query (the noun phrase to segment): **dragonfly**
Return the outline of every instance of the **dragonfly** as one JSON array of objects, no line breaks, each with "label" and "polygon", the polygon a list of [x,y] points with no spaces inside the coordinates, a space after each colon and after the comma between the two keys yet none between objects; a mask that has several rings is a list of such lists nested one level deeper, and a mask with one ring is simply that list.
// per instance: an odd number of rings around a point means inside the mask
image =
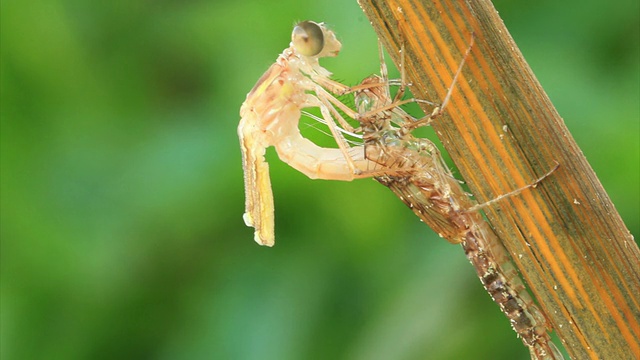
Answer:
[{"label": "dragonfly", "polygon": [[[353,117],[357,116],[353,110],[346,106],[335,97],[361,89],[357,87],[349,87],[330,79],[331,73],[319,64],[319,58],[337,56],[342,46],[333,32],[323,23],[304,21],[297,24],[292,31],[292,41],[275,62],[261,77],[247,96],[240,110],[241,119],[237,130],[241,146],[245,191],[245,212],[243,216],[246,225],[255,228],[254,239],[260,245],[273,246],[275,241],[273,196],[268,164],[264,156],[267,147],[274,146],[280,159],[310,178],[347,181],[368,176],[361,171],[371,166],[370,161],[364,158],[364,148],[352,149],[340,141],[337,149],[320,147],[302,136],[298,128],[301,111],[305,108],[318,107],[334,138],[341,138],[339,131],[353,130],[336,108]],[[334,118],[341,123],[340,127],[334,124]]]},{"label": "dragonfly", "polygon": [[[273,145],[281,159],[310,178],[350,181],[357,178],[372,177],[392,190],[427,224],[451,243],[460,243],[485,288],[510,320],[514,329],[529,348],[533,359],[562,360],[562,356],[547,334],[549,328],[543,314],[533,303],[507,253],[491,228],[482,218],[479,208],[537,185],[555,169],[544,175],[531,184],[481,205],[474,204],[448,168],[435,144],[426,139],[412,137],[411,131],[417,127],[427,125],[442,114],[453,89],[453,83],[444,101],[428,116],[420,120],[414,119],[401,109],[400,105],[414,100],[400,100],[405,85],[404,66],[402,66],[401,90],[391,99],[387,73],[381,50],[381,76],[370,76],[356,87],[349,87],[329,79],[330,72],[318,65],[318,59],[325,56],[336,56],[341,46],[334,34],[321,23],[303,22],[294,27],[291,44],[252,89],[241,109],[241,119],[238,129],[243,157],[246,199],[245,224],[255,227],[255,240],[260,244],[270,246],[274,245],[273,202],[267,164],[264,158],[265,149]],[[322,116],[319,120],[327,125],[338,145],[337,149],[320,147],[303,137],[298,130],[298,122],[303,108],[319,106]],[[336,107],[360,123],[361,144],[350,146],[342,134],[355,131],[338,112]],[[355,92],[356,110],[352,110],[331,95],[344,93]],[[470,51],[470,46],[453,80],[454,84]]]},{"label": "dragonfly", "polygon": [[[436,145],[428,139],[414,137],[411,132],[417,127],[430,123],[442,114],[473,43],[473,36],[469,48],[461,62],[442,105],[436,107],[430,115],[422,119],[415,119],[396,104],[405,102],[391,97],[388,76],[381,49],[381,76],[373,75],[363,80],[361,89],[355,92],[355,104],[358,112],[365,149],[365,158],[379,165],[374,172],[379,173],[384,169],[384,174],[373,176],[375,180],[388,187],[425,223],[441,236],[454,244],[461,244],[466,256],[473,266],[483,286],[510,321],[512,327],[530,351],[531,358],[535,360],[558,360],[564,358],[549,336],[550,327],[543,313],[534,303],[521,280],[507,251],[480,212],[480,208],[535,186],[552,173],[559,165],[527,186],[479,205],[472,200],[452,174]],[[401,49],[401,86],[405,86],[403,53]]]}]

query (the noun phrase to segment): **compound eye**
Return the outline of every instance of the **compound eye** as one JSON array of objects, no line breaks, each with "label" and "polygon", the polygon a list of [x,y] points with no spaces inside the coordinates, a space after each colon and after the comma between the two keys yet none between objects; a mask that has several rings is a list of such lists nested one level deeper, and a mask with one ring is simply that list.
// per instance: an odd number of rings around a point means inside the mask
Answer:
[{"label": "compound eye", "polygon": [[324,44],[324,35],[320,25],[311,21],[304,21],[297,24],[294,28],[292,34],[292,42],[295,50],[300,54],[306,56],[314,56],[319,54],[323,50]]}]

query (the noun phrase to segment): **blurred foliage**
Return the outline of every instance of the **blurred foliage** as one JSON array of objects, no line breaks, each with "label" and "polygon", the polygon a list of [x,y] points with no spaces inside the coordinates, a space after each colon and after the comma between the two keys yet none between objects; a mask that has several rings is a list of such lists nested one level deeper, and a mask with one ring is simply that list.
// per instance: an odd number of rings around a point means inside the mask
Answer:
[{"label": "blurred foliage", "polygon": [[[369,179],[350,183],[311,181],[279,162],[273,151],[269,151],[276,204],[277,245],[273,250],[257,246],[242,219],[244,200],[240,155],[236,132],[239,107],[255,82],[286,46],[295,20],[311,19],[330,23],[345,45],[340,57],[322,63],[349,85],[378,70],[375,34],[355,1],[280,1],[278,6],[263,1],[113,1],[33,0],[1,2],[1,348],[2,359],[90,359],[104,358],[209,359],[528,359],[528,354],[479,283],[459,247],[449,245],[423,226],[392,193]],[[605,186],[633,234],[639,235],[639,2],[624,0],[612,3],[574,1],[511,2],[500,0],[496,5],[526,57]]]}]

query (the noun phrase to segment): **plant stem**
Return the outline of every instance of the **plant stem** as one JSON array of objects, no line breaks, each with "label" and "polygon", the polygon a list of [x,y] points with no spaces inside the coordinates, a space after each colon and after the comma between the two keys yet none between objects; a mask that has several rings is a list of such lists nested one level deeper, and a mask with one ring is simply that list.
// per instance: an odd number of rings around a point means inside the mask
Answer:
[{"label": "plant stem", "polygon": [[535,188],[500,201],[484,209],[489,220],[506,247],[572,358],[581,359],[624,359],[640,353],[640,251],[595,174],[520,52],[491,3],[485,0],[452,1],[448,0],[359,0],[360,4],[395,63],[400,64],[400,48],[404,43],[406,71],[416,97],[429,100],[444,99],[460,62],[473,37],[474,43],[442,117],[438,118],[432,125],[478,201],[483,202],[527,185],[558,164],[559,168]]}]

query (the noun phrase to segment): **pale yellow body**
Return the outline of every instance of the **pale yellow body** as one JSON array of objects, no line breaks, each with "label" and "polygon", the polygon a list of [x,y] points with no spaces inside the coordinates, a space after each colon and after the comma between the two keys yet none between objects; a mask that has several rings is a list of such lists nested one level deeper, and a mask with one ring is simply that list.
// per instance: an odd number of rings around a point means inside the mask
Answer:
[{"label": "pale yellow body", "polygon": [[281,160],[313,179],[339,180],[348,181],[358,177],[360,170],[367,169],[370,164],[364,157],[364,147],[346,149],[344,143],[339,143],[340,149],[322,148],[302,136],[298,127],[302,108],[319,107],[327,124],[336,138],[338,129],[331,115],[336,113],[332,106],[341,106],[324,88],[341,93],[347,92],[349,88],[329,79],[330,73],[319,65],[318,58],[326,56],[336,56],[342,46],[333,33],[321,24],[310,23],[322,29],[323,42],[322,51],[312,56],[302,55],[297,40],[306,35],[297,25],[294,30],[292,44],[278,57],[277,62],[270,67],[249,93],[240,111],[241,118],[238,129],[242,152],[245,183],[246,205],[244,219],[246,224],[255,228],[255,241],[262,245],[272,246],[274,242],[274,207],[268,165],[265,160],[264,155],[267,147],[274,146]]}]

